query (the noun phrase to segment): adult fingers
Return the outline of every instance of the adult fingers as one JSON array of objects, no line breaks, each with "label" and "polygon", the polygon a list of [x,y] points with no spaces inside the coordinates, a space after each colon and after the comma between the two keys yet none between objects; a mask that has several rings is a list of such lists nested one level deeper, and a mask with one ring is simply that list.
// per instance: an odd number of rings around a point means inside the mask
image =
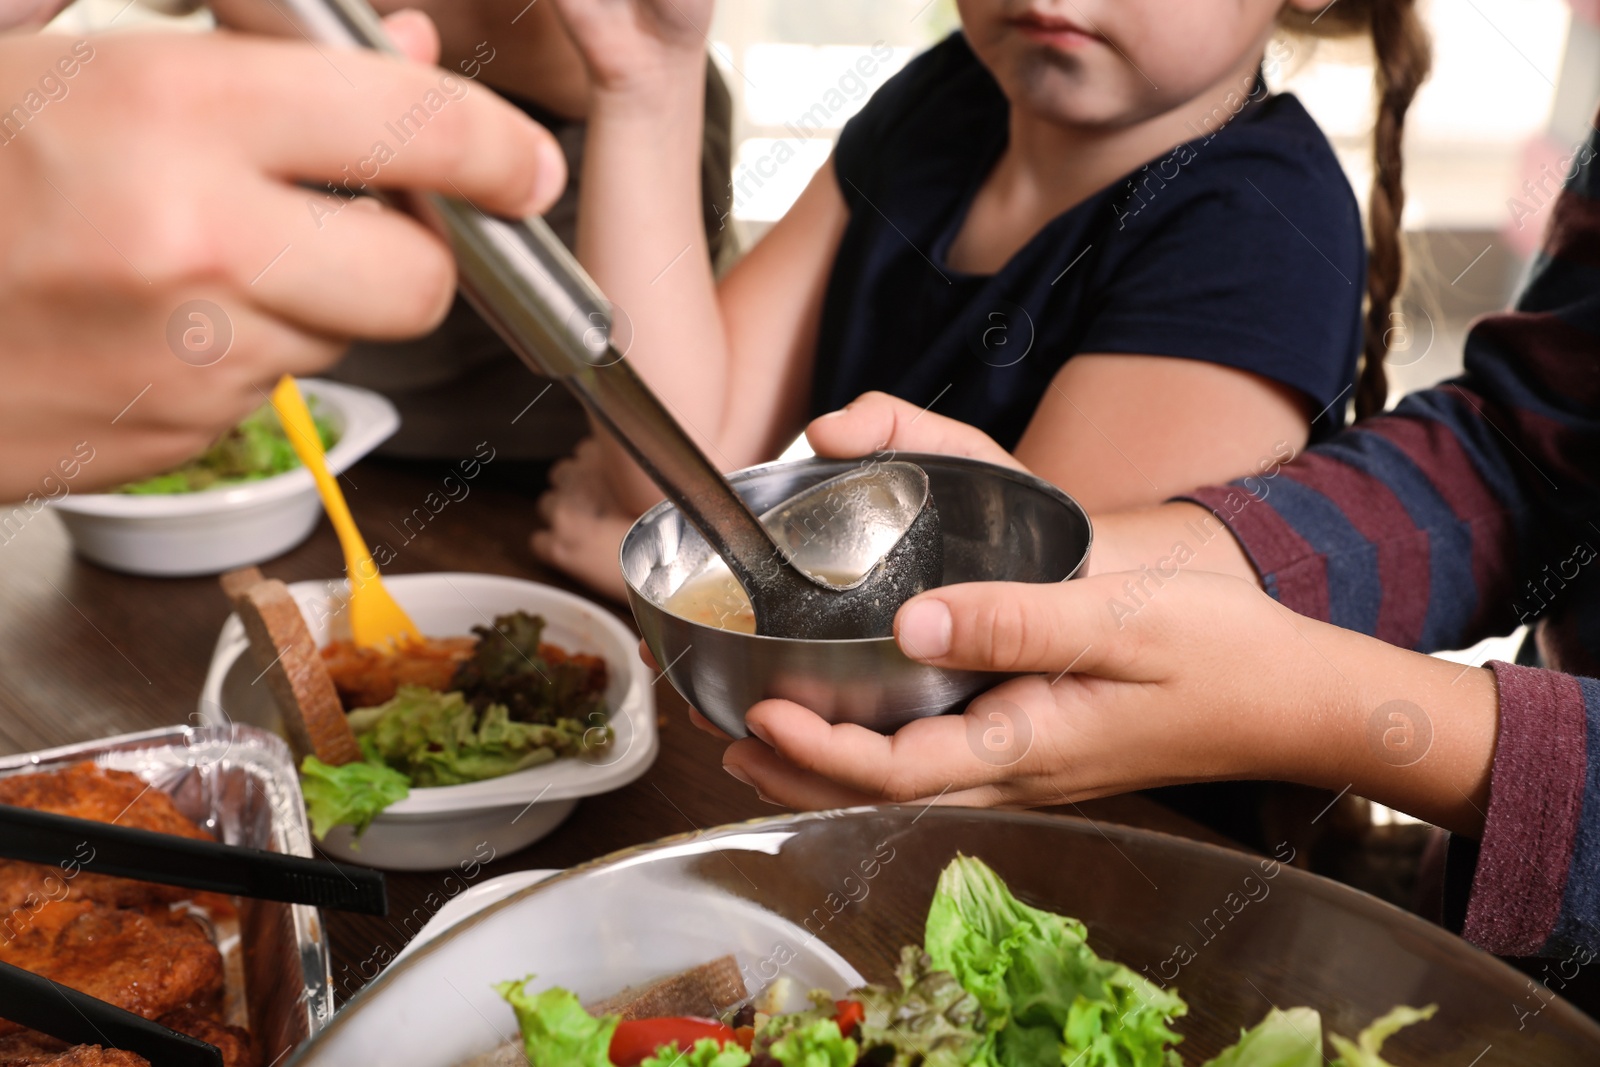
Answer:
[{"label": "adult fingers", "polygon": [[1140,671],[1137,652],[1146,635],[1137,618],[1147,600],[1131,599],[1125,586],[1141,575],[1111,574],[1056,583],[970,583],[943,587],[917,596],[898,609],[894,626],[897,642],[908,657],[940,666],[1005,672],[1104,673],[1133,680],[1155,677],[1153,666]]},{"label": "adult fingers", "polygon": [[448,310],[455,292],[455,266],[446,245],[414,219],[369,199],[346,201],[260,181],[252,196],[242,191],[258,224],[234,235],[239,247],[234,256],[238,286],[262,307],[306,329],[336,336],[388,340],[417,336],[435,327]]},{"label": "adult fingers", "polygon": [[42,26],[68,5],[69,0],[0,0],[0,32],[26,26]]},{"label": "adult fingers", "polygon": [[806,429],[807,440],[820,456],[855,457],[887,450],[914,451],[964,456],[1023,470],[1022,465],[989,436],[962,422],[926,411],[911,403],[878,391],[861,395],[843,409],[815,418]]},{"label": "adult fingers", "polygon": [[288,178],[329,181],[351,192],[377,187],[425,189],[466,198],[491,213],[517,217],[546,210],[559,194],[567,176],[563,154],[552,136],[503,99],[455,74],[367,52],[307,49],[287,43],[240,39],[227,48],[198,53],[201,61],[247,71],[250,76],[229,78],[214,70],[204,83],[218,88],[217,112],[231,131],[248,130],[248,151],[261,168]]},{"label": "adult fingers", "polygon": [[407,8],[394,12],[383,19],[385,29],[391,41],[406,57],[414,62],[426,65],[437,65],[440,52],[440,39],[438,31],[431,18],[420,10]]}]

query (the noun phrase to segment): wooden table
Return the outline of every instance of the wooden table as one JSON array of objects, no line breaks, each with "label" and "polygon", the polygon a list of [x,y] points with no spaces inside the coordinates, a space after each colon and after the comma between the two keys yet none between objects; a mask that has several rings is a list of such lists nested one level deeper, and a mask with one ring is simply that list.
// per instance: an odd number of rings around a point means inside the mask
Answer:
[{"label": "wooden table", "polygon": [[[213,579],[142,579],[110,572],[74,558],[58,519],[45,512],[0,548],[0,750],[13,754],[192,720],[217,632],[230,610]],[[620,791],[584,800],[568,822],[535,845],[482,867],[478,880],[522,869],[564,867],[656,838],[776,812],[720,769],[721,743],[688,725],[682,698],[663,680],[657,689],[662,750],[645,776]],[[459,570],[501,573],[573,587],[534,560],[526,546],[539,485],[534,474],[521,486],[491,487],[484,478],[465,499],[443,508],[399,554],[391,573]],[[328,913],[336,988],[342,1000],[376,975],[442,902],[459,891],[460,871],[390,876],[391,917],[383,919]],[[443,472],[414,464],[365,463],[344,479],[353,512],[370,537],[401,523],[438,484]],[[1136,796],[1081,804],[1070,810],[1097,820],[1141,826],[1228,844],[1210,831],[1146,798]],[[303,546],[262,566],[267,575],[287,581],[327,578],[343,572],[332,530],[324,522]]]}]

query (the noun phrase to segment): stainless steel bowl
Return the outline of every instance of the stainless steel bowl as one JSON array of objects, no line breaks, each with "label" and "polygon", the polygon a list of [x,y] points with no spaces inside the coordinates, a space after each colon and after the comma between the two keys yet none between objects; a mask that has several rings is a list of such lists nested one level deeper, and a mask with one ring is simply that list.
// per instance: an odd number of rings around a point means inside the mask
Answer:
[{"label": "stainless steel bowl", "polygon": [[[892,638],[817,640],[765,637],[720,629],[672,615],[662,604],[712,556],[706,543],[670,503],[661,503],[640,518],[622,541],[621,563],[634,616],[649,647],[678,692],[712,722],[735,737],[745,736],[744,713],[762,698],[789,698],[833,722],[851,722],[889,733],[912,720],[957,709],[1007,676],[983,672],[945,670],[914,662],[903,655]],[[1088,557],[1093,533],[1085,510],[1061,490],[1031,475],[966,458],[900,453],[893,458],[916,463],[927,471],[942,524],[945,584],[976,581],[1056,582],[1078,575]],[[754,467],[731,475],[730,481],[759,514],[799,491],[860,465],[863,461],[812,459]]]}]

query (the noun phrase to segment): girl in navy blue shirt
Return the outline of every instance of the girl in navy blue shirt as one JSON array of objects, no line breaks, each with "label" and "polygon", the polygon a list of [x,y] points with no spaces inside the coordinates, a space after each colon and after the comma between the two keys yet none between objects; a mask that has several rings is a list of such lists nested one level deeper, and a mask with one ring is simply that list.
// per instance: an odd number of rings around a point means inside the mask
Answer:
[{"label": "girl in navy blue shirt", "polygon": [[[1283,459],[1340,424],[1352,397],[1363,414],[1384,404],[1383,344],[1399,282],[1400,138],[1404,114],[1429,62],[1426,39],[1409,0],[958,0],[964,28],[895,75],[844,128],[834,153],[784,219],[719,282],[714,281],[701,223],[697,167],[705,37],[712,0],[558,0],[594,82],[577,254],[621,311],[628,357],[718,463],[730,470],[773,458],[813,416],[876,389],[979,427],[1097,513],[1146,504]],[[1379,102],[1369,264],[1356,201],[1327,140],[1293,96],[1268,94],[1262,75],[1294,53],[1279,26],[1326,34],[1370,33],[1376,47]],[[613,443],[601,440],[553,472],[535,552],[603,588],[619,590],[615,548],[628,519],[660,495]]]}]

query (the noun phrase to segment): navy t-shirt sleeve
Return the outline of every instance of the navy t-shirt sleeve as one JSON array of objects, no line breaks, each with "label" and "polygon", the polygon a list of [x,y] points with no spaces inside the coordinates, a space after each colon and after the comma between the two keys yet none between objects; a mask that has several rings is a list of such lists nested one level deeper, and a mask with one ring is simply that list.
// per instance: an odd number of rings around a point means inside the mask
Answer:
[{"label": "navy t-shirt sleeve", "polygon": [[[1339,173],[1308,167],[1283,152],[1228,152],[1226,159],[1206,160],[1210,145],[1200,142],[1190,163],[1163,183],[1153,178],[1144,187],[1147,198],[1132,198],[1111,208],[1117,220],[1103,235],[1110,241],[1139,241],[1137,250],[1116,256],[1077,351],[1155,355],[1202,360],[1251,372],[1301,391],[1320,410],[1348,392],[1355,355],[1360,346],[1360,315],[1365,286],[1365,258],[1358,211]],[[1342,419],[1342,406],[1330,415]]]},{"label": "navy t-shirt sleeve", "polygon": [[947,84],[950,79],[971,78],[974,74],[966,44],[957,34],[919,54],[871,95],[866,104],[844,124],[836,141],[832,157],[836,180],[851,212],[863,205],[863,197],[874,197],[877,167],[895,163],[893,155],[886,156],[884,146],[902,124],[915,120],[918,110],[915,106],[934,85]]}]

